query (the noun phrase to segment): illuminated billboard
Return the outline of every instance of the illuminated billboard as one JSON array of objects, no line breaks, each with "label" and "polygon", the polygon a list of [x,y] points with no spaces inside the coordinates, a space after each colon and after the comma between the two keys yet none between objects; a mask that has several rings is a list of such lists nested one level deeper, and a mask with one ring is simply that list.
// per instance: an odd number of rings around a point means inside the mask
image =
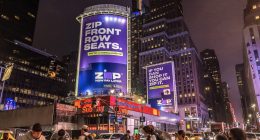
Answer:
[{"label": "illuminated billboard", "polygon": [[147,66],[146,70],[147,88],[147,92],[149,104],[153,107],[157,108],[162,109],[162,107],[169,108],[172,110],[176,111],[177,104],[176,91],[175,73],[174,68],[174,64],[171,60],[170,62],[166,62],[158,64]]},{"label": "illuminated billboard", "polygon": [[127,33],[128,24],[127,17],[122,16],[118,15],[108,14],[101,14],[95,15],[82,17],[81,22],[81,36],[79,58],[77,81],[77,89],[78,96],[85,96],[92,95],[107,94],[112,88],[116,90],[125,94],[127,93],[127,51],[128,53],[127,46],[128,42]]}]

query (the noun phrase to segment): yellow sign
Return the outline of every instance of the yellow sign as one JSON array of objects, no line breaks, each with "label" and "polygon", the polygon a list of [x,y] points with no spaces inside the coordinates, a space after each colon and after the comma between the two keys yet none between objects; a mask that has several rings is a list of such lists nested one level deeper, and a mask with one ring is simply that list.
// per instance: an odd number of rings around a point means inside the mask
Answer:
[{"label": "yellow sign", "polygon": [[88,56],[92,56],[103,55],[108,55],[119,56],[123,56],[123,53],[122,52],[108,51],[94,51],[92,52],[88,52]]}]

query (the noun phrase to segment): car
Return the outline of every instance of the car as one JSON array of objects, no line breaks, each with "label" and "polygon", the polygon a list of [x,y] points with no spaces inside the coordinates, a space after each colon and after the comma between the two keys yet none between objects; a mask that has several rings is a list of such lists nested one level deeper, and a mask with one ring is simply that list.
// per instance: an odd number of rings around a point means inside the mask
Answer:
[{"label": "car", "polygon": [[257,140],[257,138],[256,134],[249,132],[246,133],[247,140]]},{"label": "car", "polygon": [[0,139],[3,139],[3,136],[6,132],[8,135],[9,139],[14,140],[15,140],[14,136],[12,131],[8,130],[0,130]]},{"label": "car", "polygon": [[100,134],[99,136],[97,136],[96,140],[120,140],[120,138],[125,134],[121,133],[104,133]]}]

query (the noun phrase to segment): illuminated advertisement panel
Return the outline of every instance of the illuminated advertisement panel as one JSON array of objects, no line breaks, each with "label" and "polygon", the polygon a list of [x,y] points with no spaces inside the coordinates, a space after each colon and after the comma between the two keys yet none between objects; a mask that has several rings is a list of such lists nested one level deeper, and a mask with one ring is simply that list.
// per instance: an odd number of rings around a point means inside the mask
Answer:
[{"label": "illuminated advertisement panel", "polygon": [[164,62],[166,63],[162,63],[158,64],[149,66],[146,68],[147,89],[148,100],[152,107],[156,108],[167,107],[172,107],[177,104],[176,97],[176,85],[175,80],[174,63],[172,62]]},{"label": "illuminated advertisement panel", "polygon": [[79,59],[77,89],[78,96],[85,96],[92,95],[107,94],[111,88],[116,89],[116,90],[125,94],[127,93],[127,28],[127,18],[122,16],[109,14],[103,14],[99,15],[95,15],[81,18],[81,35]]}]

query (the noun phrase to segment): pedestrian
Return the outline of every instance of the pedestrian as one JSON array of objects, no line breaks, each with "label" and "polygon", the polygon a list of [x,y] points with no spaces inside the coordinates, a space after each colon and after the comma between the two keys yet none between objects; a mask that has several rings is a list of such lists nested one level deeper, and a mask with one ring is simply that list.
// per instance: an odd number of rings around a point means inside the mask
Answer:
[{"label": "pedestrian", "polygon": [[176,135],[176,140],[189,140],[189,139],[186,135],[184,130],[179,130]]},{"label": "pedestrian", "polygon": [[167,137],[163,137],[163,132],[155,129],[153,125],[146,125],[148,126],[143,126],[145,127],[141,128],[141,131],[147,139],[148,140],[168,140],[168,139]]},{"label": "pedestrian", "polygon": [[93,140],[93,136],[92,138],[91,133],[88,132],[88,126],[87,125],[83,125],[81,131],[81,137],[80,135],[79,140]]},{"label": "pedestrian", "polygon": [[22,140],[45,140],[45,138],[42,134],[42,128],[40,124],[39,123],[35,123],[32,127],[32,130],[29,131],[24,135],[17,139]]},{"label": "pedestrian", "polygon": [[130,131],[128,130],[127,129],[126,134],[125,134],[119,139],[122,140],[131,140]]},{"label": "pedestrian", "polygon": [[60,130],[52,135],[50,140],[71,140],[69,133],[64,130],[65,129],[60,129]]},{"label": "pedestrian", "polygon": [[244,131],[242,129],[238,128],[232,128],[231,130],[230,128],[229,135],[230,140],[246,140],[246,135]]},{"label": "pedestrian", "polygon": [[227,140],[229,139],[225,136],[227,135],[221,134],[217,134],[214,139],[215,140]]},{"label": "pedestrian", "polygon": [[11,140],[11,138],[9,138],[9,134],[7,133],[3,133],[3,136],[1,140]]}]

